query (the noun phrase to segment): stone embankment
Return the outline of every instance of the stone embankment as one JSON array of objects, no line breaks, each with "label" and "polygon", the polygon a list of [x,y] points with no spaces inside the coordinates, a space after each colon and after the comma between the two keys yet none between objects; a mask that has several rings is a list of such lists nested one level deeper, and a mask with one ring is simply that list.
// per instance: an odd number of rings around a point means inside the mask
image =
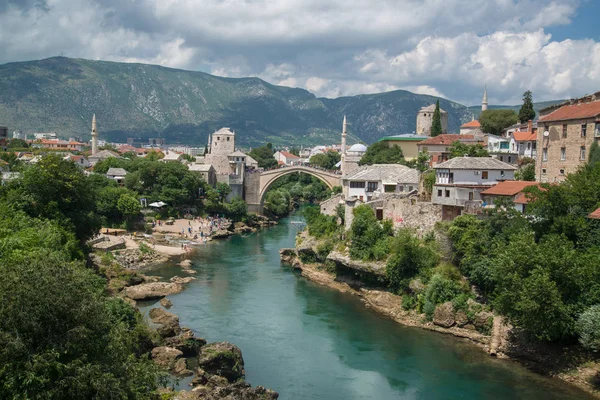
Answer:
[{"label": "stone embankment", "polygon": [[[432,321],[427,321],[424,314],[419,314],[413,310],[403,310],[402,305],[402,297],[394,294],[377,285],[378,282],[382,282],[385,276],[385,263],[379,262],[367,262],[352,260],[346,255],[337,251],[332,251],[324,258],[317,253],[317,242],[304,235],[297,249],[280,249],[280,256],[282,261],[301,271],[303,276],[322,285],[347,293],[359,296],[366,306],[406,326],[417,327],[443,333],[470,340],[487,351],[491,351],[491,343],[499,342],[499,338],[493,340],[488,332],[496,319],[493,314],[483,310],[481,305],[470,299],[467,311],[454,309],[452,302],[448,302],[440,305],[436,308]],[[498,354],[498,347],[494,347],[493,352]],[[415,282],[414,287],[418,290],[417,286],[423,287]]]}]

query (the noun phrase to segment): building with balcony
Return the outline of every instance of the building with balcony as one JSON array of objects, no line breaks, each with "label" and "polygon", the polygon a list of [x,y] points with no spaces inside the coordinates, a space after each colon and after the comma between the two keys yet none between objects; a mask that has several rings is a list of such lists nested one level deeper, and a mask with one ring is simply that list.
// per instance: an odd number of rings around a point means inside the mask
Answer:
[{"label": "building with balcony", "polygon": [[482,206],[481,192],[495,185],[499,182],[507,180],[514,180],[515,166],[490,157],[457,157],[435,166],[436,179],[432,192],[432,203],[442,205],[442,220],[452,220],[463,213],[465,209]]},{"label": "building with balcony", "polygon": [[377,165],[363,166],[359,167],[342,178],[342,186],[344,197],[347,199],[355,198],[363,202],[370,201],[386,193],[409,193],[418,190],[419,182],[419,172],[415,169],[410,168],[399,164],[375,164]]}]

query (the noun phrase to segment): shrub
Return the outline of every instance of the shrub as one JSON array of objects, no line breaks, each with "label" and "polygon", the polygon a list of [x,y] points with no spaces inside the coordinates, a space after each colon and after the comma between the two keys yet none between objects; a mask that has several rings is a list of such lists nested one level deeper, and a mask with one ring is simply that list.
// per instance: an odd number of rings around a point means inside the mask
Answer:
[{"label": "shrub", "polygon": [[594,351],[600,350],[600,305],[595,305],[590,307],[579,316],[576,323],[576,328],[579,338],[580,343],[587,349]]},{"label": "shrub", "polygon": [[403,309],[407,311],[413,309],[414,309],[417,304],[415,297],[407,294],[406,294],[402,296],[402,303],[401,305]]},{"label": "shrub", "polygon": [[440,304],[451,300],[465,292],[465,288],[460,282],[448,279],[439,273],[435,273],[432,277],[427,287],[425,294],[426,301],[428,301],[434,304]]},{"label": "shrub", "polygon": [[423,311],[425,314],[428,321],[430,321],[434,318],[433,317],[435,310],[436,304],[430,301],[426,301],[423,307]]}]

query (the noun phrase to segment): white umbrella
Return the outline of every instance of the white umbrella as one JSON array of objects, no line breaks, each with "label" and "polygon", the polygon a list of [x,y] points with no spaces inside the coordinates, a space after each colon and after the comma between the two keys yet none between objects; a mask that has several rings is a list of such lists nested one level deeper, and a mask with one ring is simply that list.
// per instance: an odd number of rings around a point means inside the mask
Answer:
[{"label": "white umbrella", "polygon": [[157,202],[156,202],[149,204],[150,207],[154,207],[159,208],[164,206],[167,205],[167,204],[161,201]]}]

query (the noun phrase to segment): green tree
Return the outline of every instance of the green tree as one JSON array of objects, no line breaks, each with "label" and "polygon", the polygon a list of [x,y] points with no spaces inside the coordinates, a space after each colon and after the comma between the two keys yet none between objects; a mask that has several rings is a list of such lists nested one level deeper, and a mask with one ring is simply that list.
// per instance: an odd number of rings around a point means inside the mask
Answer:
[{"label": "green tree", "polygon": [[388,146],[388,144],[384,142],[376,142],[367,148],[367,150],[359,162],[359,165],[388,164],[404,164],[405,160],[403,155],[402,150],[399,146]]},{"label": "green tree", "polygon": [[587,349],[594,351],[600,350],[600,305],[594,305],[585,310],[579,317],[576,324],[576,329],[580,337],[580,343]]},{"label": "green tree", "polygon": [[94,193],[89,181],[75,163],[64,160],[56,154],[47,154],[36,164],[30,166],[24,170],[22,178],[11,182],[5,195],[6,200],[31,216],[56,220],[69,229],[73,228],[77,238],[83,242],[96,234],[100,227],[100,219],[95,212],[95,204]]},{"label": "green tree", "polygon": [[490,133],[496,135],[500,135],[504,129],[516,123],[518,119],[517,113],[513,110],[507,109],[494,109],[492,110],[486,110],[481,113],[479,119],[482,131],[486,133]]},{"label": "green tree", "polygon": [[9,149],[27,149],[30,147],[27,141],[26,141],[22,139],[16,139],[16,138],[10,140],[7,147]]},{"label": "green tree", "polygon": [[600,146],[599,146],[597,141],[593,141],[590,147],[589,155],[588,159],[588,163],[590,167],[594,167],[596,164],[600,162]]},{"label": "green tree", "polygon": [[228,184],[221,182],[220,182],[216,184],[216,190],[219,194],[220,201],[225,201],[226,197],[232,192],[231,188]]},{"label": "green tree", "polygon": [[351,226],[351,234],[350,255],[352,259],[369,260],[380,260],[386,257],[388,252],[387,240],[382,227],[377,219],[371,207],[365,205],[361,205],[353,208],[353,218]]},{"label": "green tree", "polygon": [[488,150],[480,144],[469,145],[456,140],[448,149],[450,153],[450,158],[469,156],[470,157],[488,157],[489,155]]},{"label": "green tree", "polygon": [[274,152],[271,143],[268,143],[264,146],[255,148],[250,151],[249,156],[256,160],[260,168],[266,168],[264,169],[272,168],[277,166],[277,161],[273,156]]},{"label": "green tree", "polygon": [[528,90],[523,95],[523,104],[518,114],[518,120],[524,123],[535,118],[536,113],[534,109],[532,97],[532,92]]},{"label": "green tree", "polygon": [[406,289],[411,278],[424,269],[432,269],[440,259],[431,247],[423,245],[419,239],[406,230],[400,230],[394,239],[390,239],[390,256],[386,265],[386,276],[390,286],[395,291],[402,291]]},{"label": "green tree", "polygon": [[239,197],[235,197],[231,202],[225,205],[226,212],[228,217],[234,222],[238,222],[247,216],[247,212],[248,210],[247,205],[245,201]]},{"label": "green tree", "polygon": [[266,213],[272,216],[277,217],[282,217],[288,214],[291,206],[291,197],[288,191],[284,189],[278,189],[276,190],[272,190],[267,193],[265,197],[264,204],[264,209]]},{"label": "green tree", "polygon": [[129,224],[130,222],[140,214],[141,206],[137,198],[128,193],[125,193],[120,196],[117,202],[117,208]]},{"label": "green tree", "polygon": [[433,115],[431,130],[431,136],[434,137],[439,135],[443,133],[442,131],[442,127],[440,111],[439,98],[436,102],[436,106]]},{"label": "green tree", "polygon": [[325,169],[330,170],[334,169],[336,165],[341,159],[341,155],[337,152],[331,151],[327,151],[326,153],[322,153],[316,154],[310,158],[309,163],[312,165]]}]

